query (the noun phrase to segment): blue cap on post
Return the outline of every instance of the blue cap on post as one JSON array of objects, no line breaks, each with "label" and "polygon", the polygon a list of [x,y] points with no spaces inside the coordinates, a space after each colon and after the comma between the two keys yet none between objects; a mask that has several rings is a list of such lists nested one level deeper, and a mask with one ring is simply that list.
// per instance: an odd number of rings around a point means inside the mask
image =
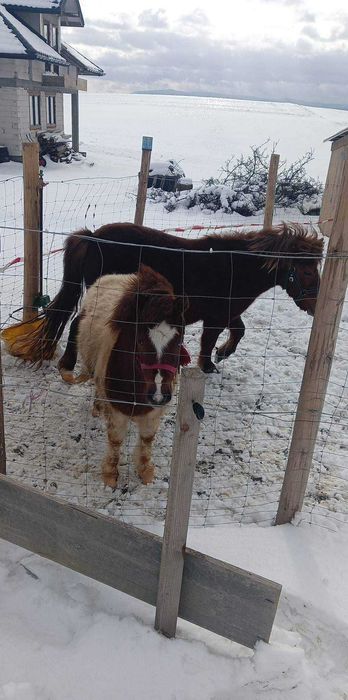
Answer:
[{"label": "blue cap on post", "polygon": [[152,151],[152,148],[153,138],[148,136],[143,136],[142,141],[142,150]]}]

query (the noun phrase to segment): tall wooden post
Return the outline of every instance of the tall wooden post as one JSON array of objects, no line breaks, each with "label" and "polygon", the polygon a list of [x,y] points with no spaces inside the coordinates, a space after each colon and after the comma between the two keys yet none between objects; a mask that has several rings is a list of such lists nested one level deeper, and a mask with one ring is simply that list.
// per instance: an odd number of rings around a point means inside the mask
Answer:
[{"label": "tall wooden post", "polygon": [[153,141],[152,137],[148,137],[144,136],[142,140],[142,153],[141,166],[139,176],[138,188],[134,223],[137,225],[143,225],[146,200],[147,187],[150,165],[152,147]]},{"label": "tall wooden post", "polygon": [[6,456],[5,439],[4,416],[3,391],[3,377],[2,370],[1,347],[1,341],[0,344],[0,474],[6,474]]},{"label": "tall wooden post", "polygon": [[309,344],[290,450],[275,524],[289,523],[297,511],[301,510],[311,467],[314,449],[332,364],[340,321],[348,280],[348,159],[346,159],[342,173],[342,181],[340,195],[332,229],[317,302]]},{"label": "tall wooden post", "polygon": [[186,542],[193,485],[200,422],[193,408],[201,410],[200,418],[204,417],[201,405],[203,401],[205,382],[205,376],[198,367],[193,368],[183,368],[181,376],[177,415],[170,475],[170,479],[161,560],[156,610],[155,628],[166,636],[171,637],[175,636],[180,599]]},{"label": "tall wooden post", "polygon": [[264,229],[272,227],[275,200],[275,196],[278,170],[280,155],[273,153],[271,155],[269,169],[266,196],[263,227]]},{"label": "tall wooden post", "polygon": [[39,174],[39,145],[36,143],[23,143],[23,169],[24,191],[24,279],[23,320],[27,321],[37,315],[37,308],[34,307],[34,301],[39,297],[41,285],[40,276],[41,263],[40,260],[41,240],[40,223],[40,190],[41,184]]},{"label": "tall wooden post", "polygon": [[73,151],[78,152],[79,150],[79,92],[71,93],[71,116],[72,138],[72,147]]}]

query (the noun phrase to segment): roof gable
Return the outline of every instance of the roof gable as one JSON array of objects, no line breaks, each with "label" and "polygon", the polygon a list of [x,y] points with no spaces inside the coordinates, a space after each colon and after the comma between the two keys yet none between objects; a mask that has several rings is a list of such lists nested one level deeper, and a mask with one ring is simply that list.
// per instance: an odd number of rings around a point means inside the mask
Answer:
[{"label": "roof gable", "polygon": [[41,37],[33,30],[9,13],[3,5],[0,5],[0,57],[25,58],[65,65],[66,63],[65,59]]},{"label": "roof gable", "polygon": [[24,9],[30,11],[30,10],[44,12],[55,12],[60,13],[60,11],[63,0],[0,0],[0,5],[4,6],[8,9]]},{"label": "roof gable", "polygon": [[79,0],[0,0],[0,6],[3,5],[9,10],[23,10],[35,12],[50,13],[59,14],[61,18],[61,26],[73,26],[84,27],[84,21]]}]

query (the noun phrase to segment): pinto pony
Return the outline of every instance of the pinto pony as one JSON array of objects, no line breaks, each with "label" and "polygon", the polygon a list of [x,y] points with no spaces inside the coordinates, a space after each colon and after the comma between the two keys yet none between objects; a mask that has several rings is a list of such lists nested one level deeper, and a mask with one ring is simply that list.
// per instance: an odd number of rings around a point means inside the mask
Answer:
[{"label": "pinto pony", "polygon": [[70,364],[74,366],[78,353],[83,363],[82,375],[76,377],[64,368],[60,368],[63,378],[71,384],[94,378],[96,393],[94,413],[102,413],[106,421],[108,437],[108,451],[102,463],[103,482],[114,489],[117,485],[120,451],[130,420],[138,425],[139,437],[134,456],[139,477],[146,484],[152,481],[154,474],[154,467],[151,461],[152,442],[158,429],[160,420],[171,397],[174,383],[180,365],[189,363],[190,358],[182,344],[184,331],[182,301],[174,296],[172,285],[161,275],[142,265],[138,274],[124,275],[108,275],[99,279],[88,291],[77,319],[77,345],[70,345]]},{"label": "pinto pony", "polygon": [[[199,366],[206,372],[216,371],[211,355],[219,334],[227,327],[230,337],[216,350],[215,361],[219,362],[233,353],[244,334],[245,328],[241,315],[258,296],[276,285],[280,285],[301,309],[313,316],[320,282],[319,265],[323,250],[323,242],[314,231],[309,231],[299,225],[285,223],[267,230],[217,235],[206,235],[196,239],[177,237],[164,232],[128,223],[104,225],[94,232],[83,230],[69,236],[65,244],[63,281],[60,291],[46,310],[40,324],[28,336],[23,326],[23,347],[19,337],[13,345],[13,351],[36,364],[53,357],[57,343],[69,319],[76,310],[85,284],[87,288],[99,277],[104,274],[137,272],[140,263],[145,263],[165,276],[173,286],[175,295],[187,295],[189,305],[185,312],[185,324],[203,321]],[[76,325],[74,320],[70,326],[69,345],[76,341]],[[64,355],[62,359],[67,364],[69,358]]]}]

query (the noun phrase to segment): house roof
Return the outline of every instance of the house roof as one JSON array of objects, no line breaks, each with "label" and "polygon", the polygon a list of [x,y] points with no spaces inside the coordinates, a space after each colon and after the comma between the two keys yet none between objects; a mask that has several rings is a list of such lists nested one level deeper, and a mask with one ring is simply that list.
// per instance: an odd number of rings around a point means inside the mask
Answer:
[{"label": "house roof", "polygon": [[47,11],[49,12],[53,10],[59,12],[62,0],[0,0],[0,4],[4,5],[8,8],[18,8],[33,10],[39,10],[43,12]]},{"label": "house roof", "polygon": [[84,27],[84,21],[79,0],[0,0],[0,6],[3,5],[8,9],[21,11],[22,10],[36,12],[60,14],[61,19],[61,26],[75,26]]},{"label": "house roof", "polygon": [[80,75],[100,76],[104,75],[103,69],[98,66],[66,42],[61,42],[61,53],[64,58],[70,63],[74,64],[78,67],[78,71]]},{"label": "house roof", "polygon": [[346,127],[338,132],[332,136],[331,136],[324,140],[324,142],[330,141],[333,142],[347,135],[348,135],[348,127]]},{"label": "house roof", "polygon": [[25,58],[65,65],[66,63],[65,59],[36,33],[8,12],[4,6],[0,4],[0,57],[13,58]]}]

